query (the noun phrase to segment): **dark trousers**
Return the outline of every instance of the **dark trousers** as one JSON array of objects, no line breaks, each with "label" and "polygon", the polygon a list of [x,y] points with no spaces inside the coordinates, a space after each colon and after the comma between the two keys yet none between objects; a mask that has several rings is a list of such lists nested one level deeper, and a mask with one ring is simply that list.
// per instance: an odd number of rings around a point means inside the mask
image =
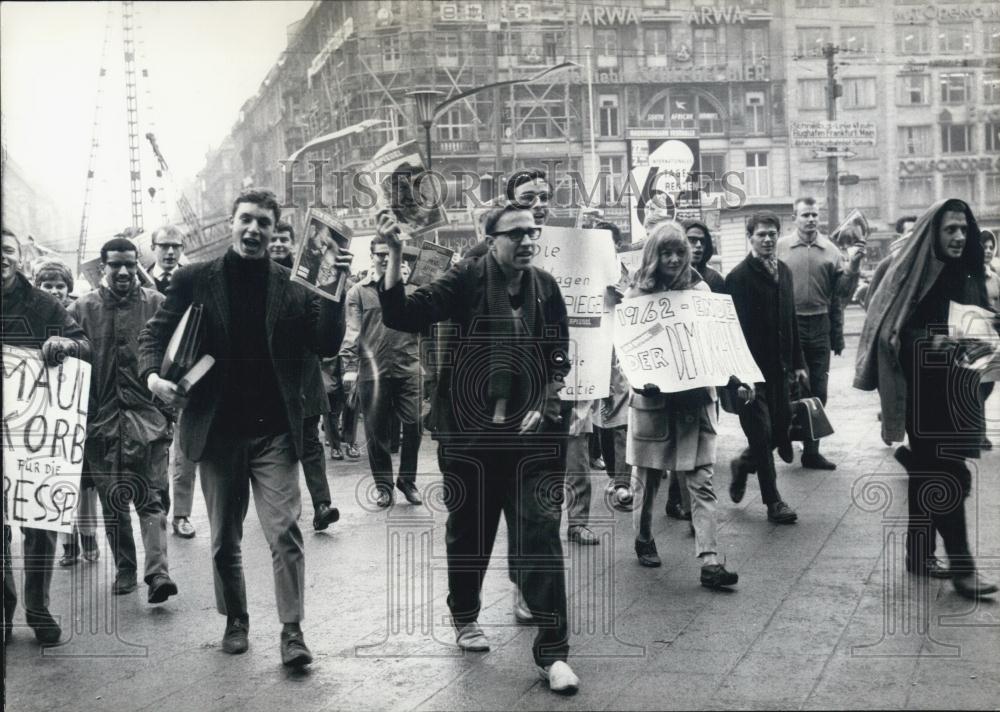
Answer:
[{"label": "dark trousers", "polygon": [[393,486],[393,472],[390,449],[392,418],[393,413],[403,425],[403,433],[400,455],[399,479],[400,484],[415,485],[417,461],[422,434],[420,418],[420,375],[403,377],[382,378],[376,381],[366,381],[358,382],[360,400],[365,417],[364,423],[370,467],[377,487],[381,490],[391,490]]},{"label": "dark trousers", "polygon": [[[809,377],[811,395],[819,398],[824,405],[827,401],[829,374],[831,359],[831,325],[828,313],[811,316],[798,316],[797,321],[801,345]],[[817,454],[819,450],[819,440],[808,440],[803,442],[804,454]]]},{"label": "dark trousers", "polygon": [[170,508],[168,469],[170,440],[154,442],[145,447],[146,460],[133,468],[126,469],[120,462],[116,462],[115,445],[100,439],[91,439],[87,445],[88,467],[95,481],[102,508],[106,533],[118,571],[137,571],[137,555],[129,506],[134,508],[139,519],[145,557],[144,568],[144,579],[148,584],[155,575],[168,573],[167,552],[167,513]]},{"label": "dark trousers", "polygon": [[[54,564],[57,539],[57,532],[31,528],[22,528],[23,538],[23,604],[28,625],[44,622],[38,621],[39,617],[48,618],[49,593]],[[17,594],[11,553],[12,527],[4,525],[3,563],[3,593],[5,623],[11,624],[17,602]]]},{"label": "dark trousers", "polygon": [[304,555],[303,538],[297,522],[301,508],[297,463],[291,436],[285,433],[253,438],[215,436],[200,462],[201,480],[211,527],[214,583],[217,611],[230,617],[244,617],[248,615],[241,545],[244,521],[248,510],[251,486],[259,520],[271,552],[276,599],[280,623],[298,623],[304,618]]},{"label": "dark trousers", "polygon": [[781,500],[776,483],[776,473],[773,450],[778,444],[775,431],[776,426],[781,427],[772,416],[771,404],[781,397],[781,389],[766,384],[762,387],[758,384],[756,399],[748,404],[740,402],[738,414],[740,423],[748,442],[748,446],[737,459],[738,465],[738,475],[745,479],[747,474],[756,472],[758,479],[763,503],[767,505]]},{"label": "dark trousers", "polygon": [[325,453],[319,435],[319,425],[320,415],[303,418],[303,450],[301,462],[306,483],[312,502],[314,510],[322,504],[331,505],[331,496],[326,474],[326,466]]},{"label": "dark trousers", "polygon": [[548,445],[518,442],[505,447],[467,449],[441,444],[439,453],[446,501],[449,512],[446,533],[449,591],[448,603],[456,629],[479,618],[482,582],[488,567],[501,515],[506,519],[508,534],[516,543],[508,552],[510,570],[539,628],[533,645],[535,663],[543,667],[567,658],[569,651],[565,567],[559,531],[560,527],[563,474],[556,456],[551,468],[537,466],[540,458],[548,459],[559,443],[553,439]]},{"label": "dark trousers", "polygon": [[343,387],[338,387],[328,393],[328,400],[330,407],[330,412],[324,415],[324,428],[331,447],[339,450],[343,444],[353,445],[356,441],[357,410],[349,401]]}]

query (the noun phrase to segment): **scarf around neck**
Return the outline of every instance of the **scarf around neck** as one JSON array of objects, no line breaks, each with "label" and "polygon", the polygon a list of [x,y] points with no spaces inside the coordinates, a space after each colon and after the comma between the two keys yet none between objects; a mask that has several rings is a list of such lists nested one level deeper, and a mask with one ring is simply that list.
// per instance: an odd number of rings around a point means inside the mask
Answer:
[{"label": "scarf around neck", "polygon": [[487,315],[491,318],[490,327],[494,342],[491,354],[491,364],[489,380],[489,399],[494,402],[510,400],[514,381],[513,366],[519,361],[515,342],[535,335],[537,327],[537,291],[533,268],[523,274],[521,287],[523,298],[521,318],[515,317],[507,289],[508,281],[492,253],[486,253],[486,287]]}]

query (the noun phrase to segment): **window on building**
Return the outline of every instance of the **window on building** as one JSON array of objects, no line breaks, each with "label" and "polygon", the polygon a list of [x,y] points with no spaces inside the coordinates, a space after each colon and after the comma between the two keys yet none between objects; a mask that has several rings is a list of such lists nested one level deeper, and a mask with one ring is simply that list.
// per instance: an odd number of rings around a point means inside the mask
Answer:
[{"label": "window on building", "polygon": [[987,173],[985,177],[985,187],[984,202],[991,204],[996,204],[1000,203],[1000,173]]},{"label": "window on building", "polygon": [[770,195],[770,186],[768,166],[768,154],[764,152],[746,152],[745,189],[749,197],[764,197]]},{"label": "window on building", "polygon": [[614,204],[621,192],[624,181],[624,158],[620,156],[600,156],[601,188],[601,197],[604,205]]},{"label": "window on building", "polygon": [[393,69],[398,68],[401,57],[401,40],[398,34],[381,35],[380,41],[383,63],[383,67],[387,69],[391,68]]},{"label": "window on building", "polygon": [[984,127],[985,133],[984,145],[987,152],[1000,153],[1000,122],[995,121],[993,122],[987,122]]},{"label": "window on building", "polygon": [[830,32],[829,28],[817,27],[798,27],[796,30],[796,51],[799,56],[808,57],[817,57],[822,56],[823,46],[830,42]]},{"label": "window on building", "polygon": [[700,170],[702,174],[701,181],[702,189],[710,193],[722,193],[723,176],[726,170],[726,154],[722,153],[716,154],[706,153],[702,153],[700,157]]},{"label": "window on building", "polygon": [[749,134],[764,134],[767,130],[767,126],[766,117],[768,112],[765,109],[765,97],[764,92],[748,92],[746,96],[746,129]]},{"label": "window on building", "polygon": [[697,28],[693,30],[693,62],[695,66],[711,66],[724,62],[725,52],[723,48],[720,52],[720,47],[725,45],[722,36],[724,31],[721,26],[707,28]]},{"label": "window on building", "polygon": [[841,48],[844,50],[853,54],[870,54],[876,51],[875,28],[870,26],[846,26],[841,28]]},{"label": "window on building", "polygon": [[962,24],[958,25],[939,25],[938,42],[938,49],[940,53],[945,53],[964,54],[971,53],[973,49],[972,34],[972,29],[971,25]]},{"label": "window on building", "polygon": [[698,124],[698,130],[703,135],[717,135],[723,133],[723,129],[722,120],[717,107],[710,101],[702,96],[696,96],[696,101]]},{"label": "window on building", "polygon": [[448,67],[456,67],[459,65],[460,53],[460,38],[458,34],[452,33],[441,33],[436,35],[434,43],[438,65]]},{"label": "window on building", "polygon": [[519,139],[531,139],[564,138],[568,129],[568,120],[565,113],[565,107],[562,99],[554,100],[534,100],[530,103],[519,103],[516,107],[516,115],[519,128],[517,135]]},{"label": "window on building", "polygon": [[969,203],[976,203],[976,174],[964,173],[966,174],[943,175],[942,187],[943,190],[942,197],[955,197],[963,200]]},{"label": "window on building", "polygon": [[594,38],[597,61],[597,66],[601,68],[606,68],[617,67],[618,63],[618,31],[615,29],[603,29],[594,31]]},{"label": "window on building", "polygon": [[840,0],[840,7],[869,7],[873,5],[873,0]]},{"label": "window on building", "polygon": [[1000,53],[1000,23],[983,23],[983,50],[987,53]]},{"label": "window on building", "polygon": [[876,79],[872,77],[863,77],[859,78],[846,78],[843,82],[843,108],[850,109],[871,108],[876,106]]},{"label": "window on building", "polygon": [[973,150],[972,133],[973,125],[969,124],[945,124],[941,126],[941,141],[943,153],[968,153]]},{"label": "window on building", "polygon": [[763,64],[768,62],[768,54],[767,29],[763,27],[747,27],[743,33],[743,50],[744,64],[753,65]]},{"label": "window on building", "polygon": [[653,28],[644,30],[644,50],[646,66],[655,67],[663,67],[667,66],[667,56],[669,52],[669,34],[667,28]]},{"label": "window on building", "polygon": [[900,156],[928,156],[933,154],[932,128],[929,124],[921,126],[904,126],[898,127],[898,148]]},{"label": "window on building", "polygon": [[853,185],[843,186],[840,191],[841,204],[857,208],[869,219],[879,219],[882,211],[878,178],[866,178]]},{"label": "window on building", "polygon": [[931,34],[929,26],[913,25],[895,25],[896,51],[901,54],[925,54],[930,52],[931,46]]},{"label": "window on building", "polygon": [[826,110],[827,106],[827,81],[823,79],[800,79],[798,83],[799,93],[799,109],[805,110],[820,109]]},{"label": "window on building", "polygon": [[559,33],[548,31],[542,33],[542,52],[544,60],[548,64],[552,64],[558,62],[559,50]]},{"label": "window on building", "polygon": [[929,103],[930,75],[901,75],[898,79],[898,103],[902,105],[921,105]]},{"label": "window on building", "polygon": [[619,103],[617,95],[600,94],[598,98],[599,106],[599,132],[602,137],[613,137],[619,135]]},{"label": "window on building", "polygon": [[465,110],[460,107],[453,107],[440,116],[435,123],[440,141],[457,141],[465,139],[471,126],[465,119]]},{"label": "window on building", "polygon": [[966,103],[971,95],[971,74],[966,72],[956,72],[954,73],[942,73],[939,80],[941,88],[941,102],[947,104],[961,104]]},{"label": "window on building", "polygon": [[898,200],[900,207],[919,208],[925,208],[934,201],[933,176],[908,176],[899,178],[898,185]]},{"label": "window on building", "polygon": [[984,93],[984,103],[991,104],[1000,103],[1000,73],[984,73],[983,79]]}]

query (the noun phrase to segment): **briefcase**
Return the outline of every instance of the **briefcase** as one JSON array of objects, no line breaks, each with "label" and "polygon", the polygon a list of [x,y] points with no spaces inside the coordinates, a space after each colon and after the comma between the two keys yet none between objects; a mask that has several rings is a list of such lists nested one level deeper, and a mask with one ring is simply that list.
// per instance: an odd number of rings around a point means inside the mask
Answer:
[{"label": "briefcase", "polygon": [[789,439],[794,441],[817,440],[833,434],[834,430],[826,414],[822,403],[818,397],[809,397],[791,401],[791,424],[789,428]]}]

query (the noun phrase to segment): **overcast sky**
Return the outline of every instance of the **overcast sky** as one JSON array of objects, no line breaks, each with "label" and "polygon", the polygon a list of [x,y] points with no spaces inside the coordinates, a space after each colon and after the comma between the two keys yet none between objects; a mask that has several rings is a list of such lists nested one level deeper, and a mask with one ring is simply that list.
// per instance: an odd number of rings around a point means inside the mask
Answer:
[{"label": "overcast sky", "polygon": [[[4,141],[7,150],[38,188],[49,194],[78,226],[82,206],[103,42],[110,6],[112,11],[100,137],[101,148],[94,191],[91,234],[117,230],[130,223],[126,117],[120,3],[3,3],[0,7],[0,62]],[[233,124],[244,101],[254,94],[286,45],[287,26],[305,15],[312,2],[258,0],[253,2],[136,2],[137,69],[148,68],[149,80],[139,87],[140,138],[152,129],[179,184],[183,186],[203,167],[205,151],[218,145]],[[156,187],[155,164],[146,140],[142,139],[143,188]],[[146,193],[144,216],[147,230],[160,222],[161,209]]]}]

